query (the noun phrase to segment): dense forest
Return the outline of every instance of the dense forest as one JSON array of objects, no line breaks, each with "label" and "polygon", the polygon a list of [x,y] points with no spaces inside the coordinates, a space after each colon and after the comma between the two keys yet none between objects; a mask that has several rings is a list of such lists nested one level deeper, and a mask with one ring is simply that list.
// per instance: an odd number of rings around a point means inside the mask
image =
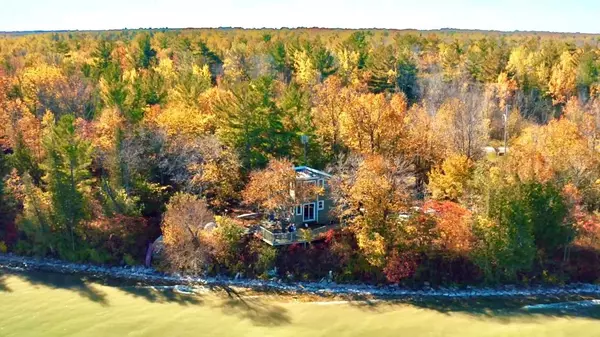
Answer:
[{"label": "dense forest", "polygon": [[[206,29],[69,32],[0,36],[0,252],[112,264],[142,264],[148,244],[163,234],[164,270],[194,273],[242,274],[264,278],[275,265],[280,276],[298,279],[319,279],[332,271],[336,280],[401,283],[463,284],[485,282],[593,282],[600,279],[600,165],[598,141],[600,126],[600,35],[440,31],[434,32],[370,30],[285,29],[275,30]],[[285,203],[277,198],[293,171],[293,165],[307,165],[332,173],[332,193],[343,230],[329,232],[322,241],[276,249],[249,235],[232,215],[238,209],[276,211]],[[201,225],[213,220],[219,225],[214,231],[205,231]]]}]

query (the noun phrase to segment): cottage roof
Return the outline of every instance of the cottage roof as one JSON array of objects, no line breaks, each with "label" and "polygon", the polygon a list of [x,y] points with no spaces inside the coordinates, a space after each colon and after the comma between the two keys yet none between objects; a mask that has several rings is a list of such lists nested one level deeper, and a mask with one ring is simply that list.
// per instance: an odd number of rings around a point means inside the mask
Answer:
[{"label": "cottage roof", "polygon": [[325,172],[318,170],[305,166],[299,166],[294,168],[295,170],[297,179],[307,180],[323,178],[327,179],[331,178],[331,175],[330,175]]}]

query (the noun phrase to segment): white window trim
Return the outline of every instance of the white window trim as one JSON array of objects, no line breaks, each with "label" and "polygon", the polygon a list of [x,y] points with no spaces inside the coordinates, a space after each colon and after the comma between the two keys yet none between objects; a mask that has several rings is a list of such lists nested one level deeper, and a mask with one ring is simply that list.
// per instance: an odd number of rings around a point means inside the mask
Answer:
[{"label": "white window trim", "polygon": [[319,179],[317,185],[317,186],[322,187],[324,187],[324,179]]},{"label": "white window trim", "polygon": [[305,207],[311,205],[313,206],[313,217],[311,218],[306,218],[306,214],[303,214],[303,221],[308,221],[306,222],[312,221],[316,221],[317,211],[317,206],[314,202],[312,203],[307,203],[302,206],[303,211]]},{"label": "white window trim", "polygon": [[319,200],[318,203],[318,210],[323,210],[324,208],[324,202],[323,200]]}]

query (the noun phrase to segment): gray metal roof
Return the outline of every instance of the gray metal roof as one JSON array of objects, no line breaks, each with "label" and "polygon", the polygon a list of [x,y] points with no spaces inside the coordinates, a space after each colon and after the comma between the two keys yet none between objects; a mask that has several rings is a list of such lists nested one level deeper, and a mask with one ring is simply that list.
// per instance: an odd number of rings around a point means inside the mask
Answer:
[{"label": "gray metal roof", "polygon": [[332,177],[332,176],[325,172],[318,170],[305,166],[299,166],[294,168],[296,173],[297,179],[308,179],[306,180],[322,178],[328,179]]}]

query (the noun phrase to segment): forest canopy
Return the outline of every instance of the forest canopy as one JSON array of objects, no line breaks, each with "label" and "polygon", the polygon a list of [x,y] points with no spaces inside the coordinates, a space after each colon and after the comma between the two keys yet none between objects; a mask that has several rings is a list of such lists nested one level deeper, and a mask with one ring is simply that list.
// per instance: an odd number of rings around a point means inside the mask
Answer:
[{"label": "forest canopy", "polygon": [[[333,267],[340,280],[467,282],[475,281],[558,280],[594,281],[599,278],[600,247],[600,161],[598,143],[600,120],[600,36],[577,34],[440,31],[345,30],[315,29],[166,29],[0,35],[0,251],[99,263],[134,264],[143,261],[147,245],[166,231],[168,255],[174,257],[166,269],[196,272],[210,264],[209,272],[264,274],[276,263],[284,271],[317,279]],[[242,235],[243,231],[227,213],[239,208],[259,209],[266,204],[284,214],[289,204],[272,205],[256,177],[269,176],[272,182],[288,182],[292,165],[305,165],[332,172],[336,213],[345,228],[320,243],[278,252]],[[215,220],[218,230],[208,234],[189,221],[198,215]]]}]

